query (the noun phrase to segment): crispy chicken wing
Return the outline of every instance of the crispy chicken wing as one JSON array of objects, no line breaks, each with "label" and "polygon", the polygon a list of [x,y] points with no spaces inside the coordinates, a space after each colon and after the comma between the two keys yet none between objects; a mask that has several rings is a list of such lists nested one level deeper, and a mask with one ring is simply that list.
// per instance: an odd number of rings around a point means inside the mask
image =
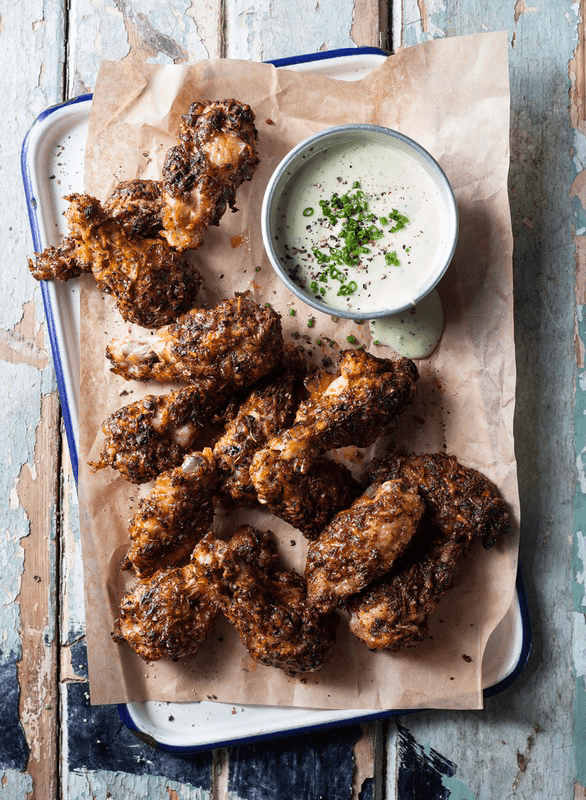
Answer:
[{"label": "crispy chicken wing", "polygon": [[395,560],[405,549],[415,534],[424,509],[424,505],[416,490],[406,488],[400,481],[392,480],[383,483],[356,499],[349,509],[339,512],[308,549],[305,574],[309,601],[322,612],[327,612],[339,605],[342,600],[356,593],[389,571]]},{"label": "crispy chicken wing", "polygon": [[280,315],[270,307],[262,307],[245,295],[239,294],[233,298],[221,301],[211,309],[196,309],[185,314],[176,323],[160,328],[155,335],[137,339],[113,339],[107,349],[107,356],[113,365],[112,370],[126,379],[189,382],[212,378],[220,392],[229,387],[233,390],[249,386],[257,380],[271,372],[279,362],[283,344]]},{"label": "crispy chicken wing", "polygon": [[188,561],[196,544],[209,529],[214,515],[216,486],[218,475],[211,448],[205,448],[203,452],[194,452],[186,456],[181,465],[159,476],[153,487],[142,500],[129,528],[130,544],[122,569],[133,569],[140,578],[148,577],[161,568],[182,565]]},{"label": "crispy chicken wing", "polygon": [[428,635],[428,617],[435,609],[442,595],[453,586],[458,577],[464,557],[475,539],[481,539],[485,547],[490,547],[508,530],[510,522],[506,505],[493,483],[478,471],[460,465],[454,457],[440,453],[400,458],[392,458],[385,464],[377,464],[372,474],[379,478],[399,477],[418,490],[425,502],[426,511],[419,529],[411,544],[389,573],[376,584],[350,599],[347,608],[350,613],[350,630],[372,650],[396,650],[417,643]]},{"label": "crispy chicken wing", "polygon": [[338,362],[339,375],[332,380],[314,381],[314,389],[309,399],[300,405],[293,426],[275,437],[255,456],[254,465],[260,470],[263,461],[263,474],[270,475],[279,461],[293,461],[296,469],[303,471],[309,469],[319,455],[331,449],[352,445],[363,447],[372,443],[382,434],[393,430],[403,410],[414,397],[418,372],[413,360],[402,358],[395,361],[378,358],[364,350],[341,351]]},{"label": "crispy chicken wing", "polygon": [[[207,584],[200,567],[200,549],[198,544],[190,562],[182,567],[160,569],[149,577],[138,582],[122,599],[118,616],[114,624],[113,639],[118,642],[126,641],[141,658],[148,661],[170,658],[175,660],[196,652],[204,640],[211,634],[219,612],[218,596],[207,591]],[[202,541],[202,555],[206,548]]]},{"label": "crispy chicken wing", "polygon": [[250,478],[250,464],[255,453],[276,433],[292,424],[301,396],[303,376],[305,372],[305,363],[299,352],[292,346],[287,346],[283,352],[282,365],[256,385],[241,402],[232,418],[227,423],[223,433],[215,444],[213,449],[220,476],[220,489],[224,498],[237,504],[254,505],[257,501],[256,492]]},{"label": "crispy chicken wing", "polygon": [[103,204],[104,211],[108,217],[122,227],[128,237],[154,238],[160,235],[163,225],[163,209],[164,205],[161,182],[155,180],[133,179],[118,183],[111,194]]},{"label": "crispy chicken wing", "polygon": [[417,489],[423,498],[432,523],[446,535],[464,539],[480,538],[486,548],[490,548],[499,537],[509,529],[510,521],[507,506],[494,483],[479,471],[460,464],[455,456],[440,452],[436,453],[405,456],[392,455],[375,462],[371,467],[371,475],[388,478],[400,478],[409,485]]},{"label": "crispy chicken wing", "polygon": [[335,614],[322,615],[307,602],[305,581],[295,570],[281,570],[277,569],[274,543],[270,535],[247,526],[241,526],[227,544],[217,541],[214,569],[210,569],[210,583],[218,587],[222,612],[234,626],[253,660],[282,670],[291,676],[320,669],[328,658],[335,641],[338,619]]},{"label": "crispy chicken wing", "polygon": [[36,263],[29,259],[29,267],[34,277],[40,280],[67,280],[84,272],[92,272],[100,290],[112,295],[121,314],[125,320],[150,328],[167,324],[192,307],[201,284],[201,277],[195,266],[173,249],[161,238],[128,233],[129,215],[125,216],[127,224],[121,224],[115,215],[121,211],[115,199],[110,206],[112,217],[96,198],[82,194],[72,194],[67,197],[69,204],[66,215],[70,233],[58,247],[49,247],[36,256]]},{"label": "crispy chicken wing", "polygon": [[270,464],[270,469],[265,469],[266,461],[253,459],[250,475],[260,503],[276,516],[298,529],[309,540],[315,539],[337,512],[349,506],[355,498],[361,494],[363,487],[353,476],[349,469],[340,463],[325,457],[320,457],[306,472],[297,469],[293,461],[275,461]]},{"label": "crispy chicken wing", "polygon": [[150,395],[120,408],[104,421],[102,429],[105,438],[98,459],[89,463],[94,471],[109,466],[116,470],[128,481],[139,484],[153,480],[160,474],[180,464],[186,454],[192,450],[202,429],[212,421],[227,399],[227,395],[217,390],[214,380],[202,380],[166,394]]},{"label": "crispy chicken wing", "polygon": [[235,193],[241,183],[250,180],[258,164],[257,142],[258,136],[254,123],[254,114],[250,107],[233,99],[214,102],[194,102],[181,122],[179,144],[168,151],[163,169],[164,229],[163,234],[171,245],[179,251],[198,248],[208,227],[219,223],[228,206],[235,212]]}]

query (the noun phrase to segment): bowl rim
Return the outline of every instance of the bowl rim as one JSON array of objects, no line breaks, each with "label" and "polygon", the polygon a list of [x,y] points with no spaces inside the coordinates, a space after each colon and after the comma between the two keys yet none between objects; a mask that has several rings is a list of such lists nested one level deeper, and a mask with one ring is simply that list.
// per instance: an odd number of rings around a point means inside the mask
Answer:
[{"label": "bowl rim", "polygon": [[[274,270],[285,286],[300,300],[314,309],[331,316],[357,320],[368,320],[398,314],[412,308],[435,288],[447,270],[452,260],[458,242],[459,226],[459,215],[454,190],[445,172],[437,160],[418,142],[407,135],[392,128],[368,123],[349,123],[329,127],[308,136],[288,151],[275,168],[266,187],[263,198],[261,212],[261,227],[264,249]],[[442,267],[431,275],[423,284],[418,293],[415,302],[410,301],[389,309],[363,311],[336,308],[313,298],[293,281],[281,263],[272,240],[270,227],[271,211],[280,194],[287,168],[303,153],[326,140],[350,132],[372,134],[381,134],[386,137],[397,140],[419,156],[429,166],[429,172],[440,189],[447,213],[448,223],[453,229],[451,236],[451,245],[446,253]]]}]

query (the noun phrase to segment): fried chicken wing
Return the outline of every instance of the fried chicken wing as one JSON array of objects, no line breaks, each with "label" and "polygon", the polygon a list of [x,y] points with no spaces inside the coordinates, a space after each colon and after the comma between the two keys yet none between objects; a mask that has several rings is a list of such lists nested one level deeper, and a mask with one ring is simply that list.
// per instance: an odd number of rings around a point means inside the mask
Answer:
[{"label": "fried chicken wing", "polygon": [[418,373],[414,362],[405,358],[395,360],[377,358],[366,351],[355,350],[339,353],[339,375],[332,380],[314,381],[314,388],[309,399],[300,405],[293,426],[272,439],[255,459],[265,462],[265,474],[270,474],[279,461],[293,461],[296,469],[303,471],[309,469],[319,455],[329,450],[350,445],[364,447],[372,443],[382,434],[393,430],[403,410],[414,397]]},{"label": "fried chicken wing", "polygon": [[115,199],[109,209],[116,214],[111,217],[96,198],[82,194],[71,194],[66,198],[69,203],[66,216],[70,233],[58,247],[49,247],[36,256],[36,263],[29,259],[29,267],[34,277],[40,280],[67,280],[84,272],[92,273],[100,290],[113,296],[118,309],[125,320],[149,328],[165,325],[193,307],[202,281],[198,270],[163,239],[128,233],[127,225],[120,223],[116,216],[121,210]]},{"label": "fried chicken wing", "polygon": [[219,391],[229,387],[233,390],[249,386],[273,370],[278,365],[283,345],[280,315],[270,307],[262,307],[245,295],[239,294],[233,298],[221,301],[211,309],[196,309],[185,314],[176,323],[160,328],[155,335],[137,339],[113,339],[107,349],[107,356],[111,362],[113,371],[128,380],[132,379],[145,381],[151,379],[163,382],[191,382],[212,378]]},{"label": "fried chicken wing", "polygon": [[510,521],[507,506],[494,483],[479,471],[460,464],[455,456],[440,452],[436,453],[405,456],[392,455],[375,463],[370,470],[377,470],[378,476],[401,478],[404,482],[418,490],[425,502],[432,523],[446,535],[469,540],[479,537],[486,548],[490,548],[499,537],[509,529]]},{"label": "fried chicken wing", "polygon": [[429,636],[428,619],[435,610],[441,597],[453,586],[460,572],[461,563],[470,547],[470,540],[447,536],[425,520],[412,545],[389,574],[361,593],[351,597],[345,608],[350,613],[349,626],[354,635],[366,644],[369,649],[395,651],[415,644]]},{"label": "fried chicken wing", "polygon": [[217,598],[205,590],[205,583],[199,573],[197,557],[193,561],[182,567],[160,569],[147,579],[142,580],[123,597],[112,635],[114,641],[121,642],[126,641],[141,658],[147,661],[154,661],[164,658],[176,660],[196,652],[204,641],[210,636],[219,613]]},{"label": "fried chicken wing", "polygon": [[338,513],[308,549],[305,574],[309,601],[322,612],[327,612],[339,605],[342,600],[356,593],[389,571],[395,560],[405,549],[415,534],[424,510],[424,504],[416,491],[407,488],[398,480],[383,482],[372,493],[368,492],[359,497],[348,509]]},{"label": "fried chicken wing", "polygon": [[397,457],[376,465],[372,475],[380,477],[399,476],[416,488],[424,499],[426,510],[420,529],[407,549],[388,575],[362,593],[350,599],[347,608],[350,613],[350,630],[372,650],[396,650],[417,643],[428,636],[428,619],[443,595],[453,586],[459,575],[464,558],[475,539],[481,539],[485,547],[491,547],[509,528],[510,520],[506,505],[493,483],[478,471],[460,465],[455,457],[440,453],[401,458]]},{"label": "fried chicken wing", "polygon": [[236,190],[243,182],[251,179],[259,161],[257,150],[257,133],[254,114],[250,107],[233,99],[213,102],[194,102],[182,119],[178,145],[169,150],[163,167],[164,223],[163,235],[176,250],[195,249],[201,245],[205,232],[210,225],[218,225],[228,206],[234,211]]},{"label": "fried chicken wing", "polygon": [[282,365],[253,388],[243,400],[232,417],[227,423],[223,433],[213,447],[220,477],[220,488],[224,499],[237,504],[253,505],[257,503],[257,496],[250,477],[250,464],[255,453],[276,433],[292,424],[301,396],[303,376],[305,372],[305,363],[300,354],[294,347],[288,345],[283,352]]},{"label": "fried chicken wing", "polygon": [[309,540],[315,539],[338,511],[347,507],[361,494],[363,487],[353,476],[350,470],[341,463],[325,457],[318,458],[308,470],[302,473],[292,461],[266,461],[262,456],[258,459],[254,456],[250,470],[250,476],[257,495],[257,500],[276,516],[290,524],[301,532]]},{"label": "fried chicken wing", "polygon": [[328,658],[334,643],[339,619],[335,614],[321,615],[307,600],[305,581],[295,570],[281,570],[277,569],[274,542],[268,533],[262,533],[249,526],[241,526],[228,543],[218,542],[218,560],[221,567],[221,578],[214,577],[213,581],[219,588],[221,610],[237,630],[244,645],[253,660],[282,670],[288,675],[292,676],[320,669]]},{"label": "fried chicken wing", "polygon": [[135,179],[119,182],[103,205],[104,211],[108,217],[122,227],[128,237],[154,238],[160,235],[163,227],[163,209],[164,205],[161,182],[156,180]]},{"label": "fried chicken wing", "polygon": [[159,476],[151,490],[140,501],[139,508],[129,527],[130,544],[127,555],[122,567],[128,569],[132,568],[139,578],[144,578],[165,567],[183,565],[188,561],[196,544],[209,530],[214,516],[216,487],[218,475],[211,448],[206,448],[201,452],[194,452],[186,456],[181,465]]},{"label": "fried chicken wing", "polygon": [[102,428],[104,439],[98,460],[88,463],[94,471],[109,466],[116,470],[129,482],[140,484],[153,480],[160,474],[180,464],[186,454],[192,450],[202,429],[212,421],[227,399],[227,395],[217,389],[214,381],[204,380],[180,388],[167,394],[146,396],[117,410],[104,421]]}]

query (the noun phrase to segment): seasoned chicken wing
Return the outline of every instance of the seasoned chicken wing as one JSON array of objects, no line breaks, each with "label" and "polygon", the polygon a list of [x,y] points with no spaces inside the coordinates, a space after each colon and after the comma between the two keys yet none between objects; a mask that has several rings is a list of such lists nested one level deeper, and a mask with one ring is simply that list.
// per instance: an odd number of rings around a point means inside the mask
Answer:
[{"label": "seasoned chicken wing", "polygon": [[72,194],[66,198],[69,202],[66,217],[70,233],[58,247],[49,247],[36,256],[36,263],[29,259],[29,267],[34,277],[40,280],[67,280],[84,272],[92,272],[100,290],[112,295],[120,312],[124,319],[148,328],[160,327],[174,320],[180,315],[193,307],[201,284],[201,277],[197,269],[163,239],[128,233],[128,225],[122,224],[116,216],[119,210],[115,199],[109,208],[115,214],[110,216],[97,199],[85,194]]},{"label": "seasoned chicken wing", "polygon": [[242,401],[213,448],[220,476],[220,489],[224,498],[237,504],[254,505],[257,501],[256,492],[250,478],[250,464],[255,453],[276,433],[292,424],[301,396],[303,376],[305,372],[305,363],[299,352],[292,346],[288,346],[283,350],[282,365],[257,384]]},{"label": "seasoned chicken wing", "polygon": [[119,182],[103,205],[104,211],[108,217],[122,227],[128,237],[154,238],[160,235],[163,225],[163,209],[164,205],[161,182],[155,180],[136,179]]},{"label": "seasoned chicken wing", "polygon": [[[275,437],[254,458],[254,469],[259,471],[258,482],[265,476],[270,476],[280,461],[293,461],[296,470],[307,471],[319,455],[329,450],[350,445],[364,447],[372,443],[381,435],[394,429],[404,408],[414,398],[418,373],[414,362],[405,358],[395,360],[378,358],[363,350],[341,351],[338,362],[339,375],[332,380],[316,381],[310,398],[300,405],[293,426]],[[256,489],[260,490],[253,475]]]},{"label": "seasoned chicken wing", "polygon": [[233,390],[249,386],[257,380],[271,372],[279,362],[283,344],[280,315],[270,307],[262,307],[245,295],[238,294],[233,298],[221,301],[211,309],[196,309],[185,314],[176,323],[160,328],[155,335],[137,339],[119,338],[112,340],[107,349],[107,356],[113,365],[112,370],[126,379],[189,382],[212,378],[221,392],[228,386]]},{"label": "seasoned chicken wing", "polygon": [[417,492],[404,486],[400,481],[392,480],[383,483],[361,496],[346,510],[339,512],[308,549],[305,574],[309,601],[322,612],[327,612],[339,605],[343,599],[355,594],[389,571],[394,562],[405,549],[415,534],[424,509],[424,504]]},{"label": "seasoned chicken wing", "polygon": [[159,476],[151,490],[140,500],[139,508],[129,527],[130,544],[127,555],[122,567],[128,569],[132,568],[139,578],[144,578],[165,567],[183,565],[188,561],[196,544],[209,530],[214,516],[216,487],[218,475],[213,454],[210,448],[206,448],[201,452],[191,453],[185,457],[181,465]]},{"label": "seasoned chicken wing", "polygon": [[[126,641],[139,656],[148,662],[165,658],[176,660],[196,652],[204,640],[210,636],[219,613],[219,607],[217,595],[206,590],[207,583],[200,567],[200,548],[198,544],[190,562],[184,566],[158,570],[148,578],[139,581],[122,599],[112,635],[115,642]],[[202,542],[202,555],[206,544]]]},{"label": "seasoned chicken wing", "polygon": [[293,461],[276,461],[270,464],[270,470],[265,470],[266,462],[262,460],[258,462],[253,458],[250,474],[257,496],[258,501],[276,516],[298,529],[309,540],[315,539],[337,512],[349,506],[363,491],[363,487],[353,476],[350,470],[341,463],[325,457],[320,457],[306,472],[297,469]]},{"label": "seasoned chicken wing", "polygon": [[320,669],[328,658],[335,641],[338,619],[335,614],[321,614],[307,602],[305,581],[295,570],[281,570],[277,569],[274,542],[268,533],[262,533],[249,526],[241,526],[228,543],[218,542],[214,569],[210,568],[210,583],[218,587],[222,612],[234,626],[253,660],[282,670],[288,675],[292,676]]},{"label": "seasoned chicken wing", "polygon": [[258,138],[253,110],[248,106],[233,99],[213,102],[194,102],[182,119],[178,145],[168,151],[163,170],[164,216],[164,236],[176,250],[194,249],[200,247],[205,232],[210,225],[217,225],[228,206],[235,212],[235,193],[242,182],[250,180],[258,164],[257,142]]},{"label": "seasoned chicken wing", "polygon": [[507,505],[494,483],[479,471],[460,464],[455,456],[441,452],[437,453],[401,456],[391,454],[386,458],[375,461],[370,468],[370,475],[385,479],[400,478],[408,485],[416,488],[424,499],[431,522],[446,535],[466,539],[480,538],[486,548],[490,548],[499,537],[508,530],[510,523]]},{"label": "seasoned chicken wing", "polygon": [[104,440],[98,459],[89,463],[94,471],[109,466],[116,470],[128,481],[139,484],[153,480],[162,473],[180,464],[186,454],[192,450],[202,429],[212,421],[227,399],[227,395],[218,390],[213,380],[204,380],[183,387],[167,394],[146,396],[117,410],[104,421],[102,428]]},{"label": "seasoned chicken wing", "polygon": [[485,547],[490,547],[509,529],[510,520],[506,505],[493,483],[478,471],[460,465],[455,457],[440,453],[400,458],[391,458],[385,463],[376,465],[372,475],[379,478],[399,477],[418,490],[425,502],[426,511],[419,529],[411,544],[389,573],[376,584],[350,599],[346,607],[350,613],[350,630],[372,650],[396,650],[417,643],[428,636],[428,617],[436,608],[440,598],[453,586],[458,577],[465,556],[475,539],[481,539]]}]

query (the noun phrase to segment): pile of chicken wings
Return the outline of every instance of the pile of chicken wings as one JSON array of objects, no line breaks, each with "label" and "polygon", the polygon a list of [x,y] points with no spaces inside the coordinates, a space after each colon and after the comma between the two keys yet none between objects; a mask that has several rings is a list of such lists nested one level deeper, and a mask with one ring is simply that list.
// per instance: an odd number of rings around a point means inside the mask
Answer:
[{"label": "pile of chicken wings", "polygon": [[[320,669],[330,656],[341,619],[370,650],[398,650],[427,637],[429,616],[456,580],[464,558],[475,539],[490,547],[510,528],[507,507],[492,481],[445,453],[411,455],[389,451],[358,475],[339,457],[342,447],[366,448],[394,431],[415,396],[419,371],[412,360],[379,358],[361,348],[340,351],[334,373],[308,365],[300,349],[284,340],[279,313],[241,293],[210,308],[197,308],[196,299],[202,278],[183,253],[201,246],[208,225],[218,224],[227,207],[234,209],[236,188],[251,177],[258,163],[256,131],[252,109],[234,100],[192,104],[182,121],[178,145],[168,152],[160,182],[140,179],[120,183],[104,204],[87,195],[69,195],[68,234],[58,247],[49,247],[28,265],[37,279],[67,279],[91,271],[100,289],[114,296],[123,319],[152,330],[147,335],[111,340],[106,353],[113,372],[127,381],[153,381],[173,387],[117,409],[103,422],[103,445],[92,469],[113,469],[132,484],[151,483],[128,527],[128,548],[122,567],[136,575],[135,585],[123,596],[112,634],[146,660],[177,659],[195,653],[212,632],[220,613],[234,626],[252,659],[293,676]],[[263,507],[301,532],[308,541],[305,574],[281,567],[274,535],[243,525],[233,532],[211,533],[218,505]]]},{"label": "pile of chicken wings", "polygon": [[[415,363],[408,358],[384,359],[361,349],[340,351],[335,373],[310,366],[296,347],[283,341],[279,313],[245,295],[237,295],[208,310],[191,311],[143,339],[112,341],[107,352],[114,371],[127,380],[179,381],[181,387],[163,395],[145,397],[118,410],[103,424],[104,442],[94,469],[111,467],[133,483],[153,481],[129,526],[129,547],[123,567],[134,572],[138,581],[122,600],[113,635],[148,660],[193,654],[210,634],[217,616],[223,614],[235,627],[252,658],[292,676],[321,668],[330,655],[342,615],[348,620],[351,631],[371,649],[397,650],[425,638],[428,618],[442,595],[455,583],[461,563],[476,538],[489,548],[510,527],[507,507],[493,483],[447,454],[404,455],[392,452],[370,463],[358,478],[343,462],[338,451],[350,445],[365,448],[393,431],[415,396],[418,373]],[[271,533],[244,526],[225,536],[210,532],[219,503],[231,506],[261,506],[299,530],[308,541],[305,575],[280,567],[276,542]],[[196,450],[202,435],[208,444]],[[208,427],[213,418],[220,430]]]}]

